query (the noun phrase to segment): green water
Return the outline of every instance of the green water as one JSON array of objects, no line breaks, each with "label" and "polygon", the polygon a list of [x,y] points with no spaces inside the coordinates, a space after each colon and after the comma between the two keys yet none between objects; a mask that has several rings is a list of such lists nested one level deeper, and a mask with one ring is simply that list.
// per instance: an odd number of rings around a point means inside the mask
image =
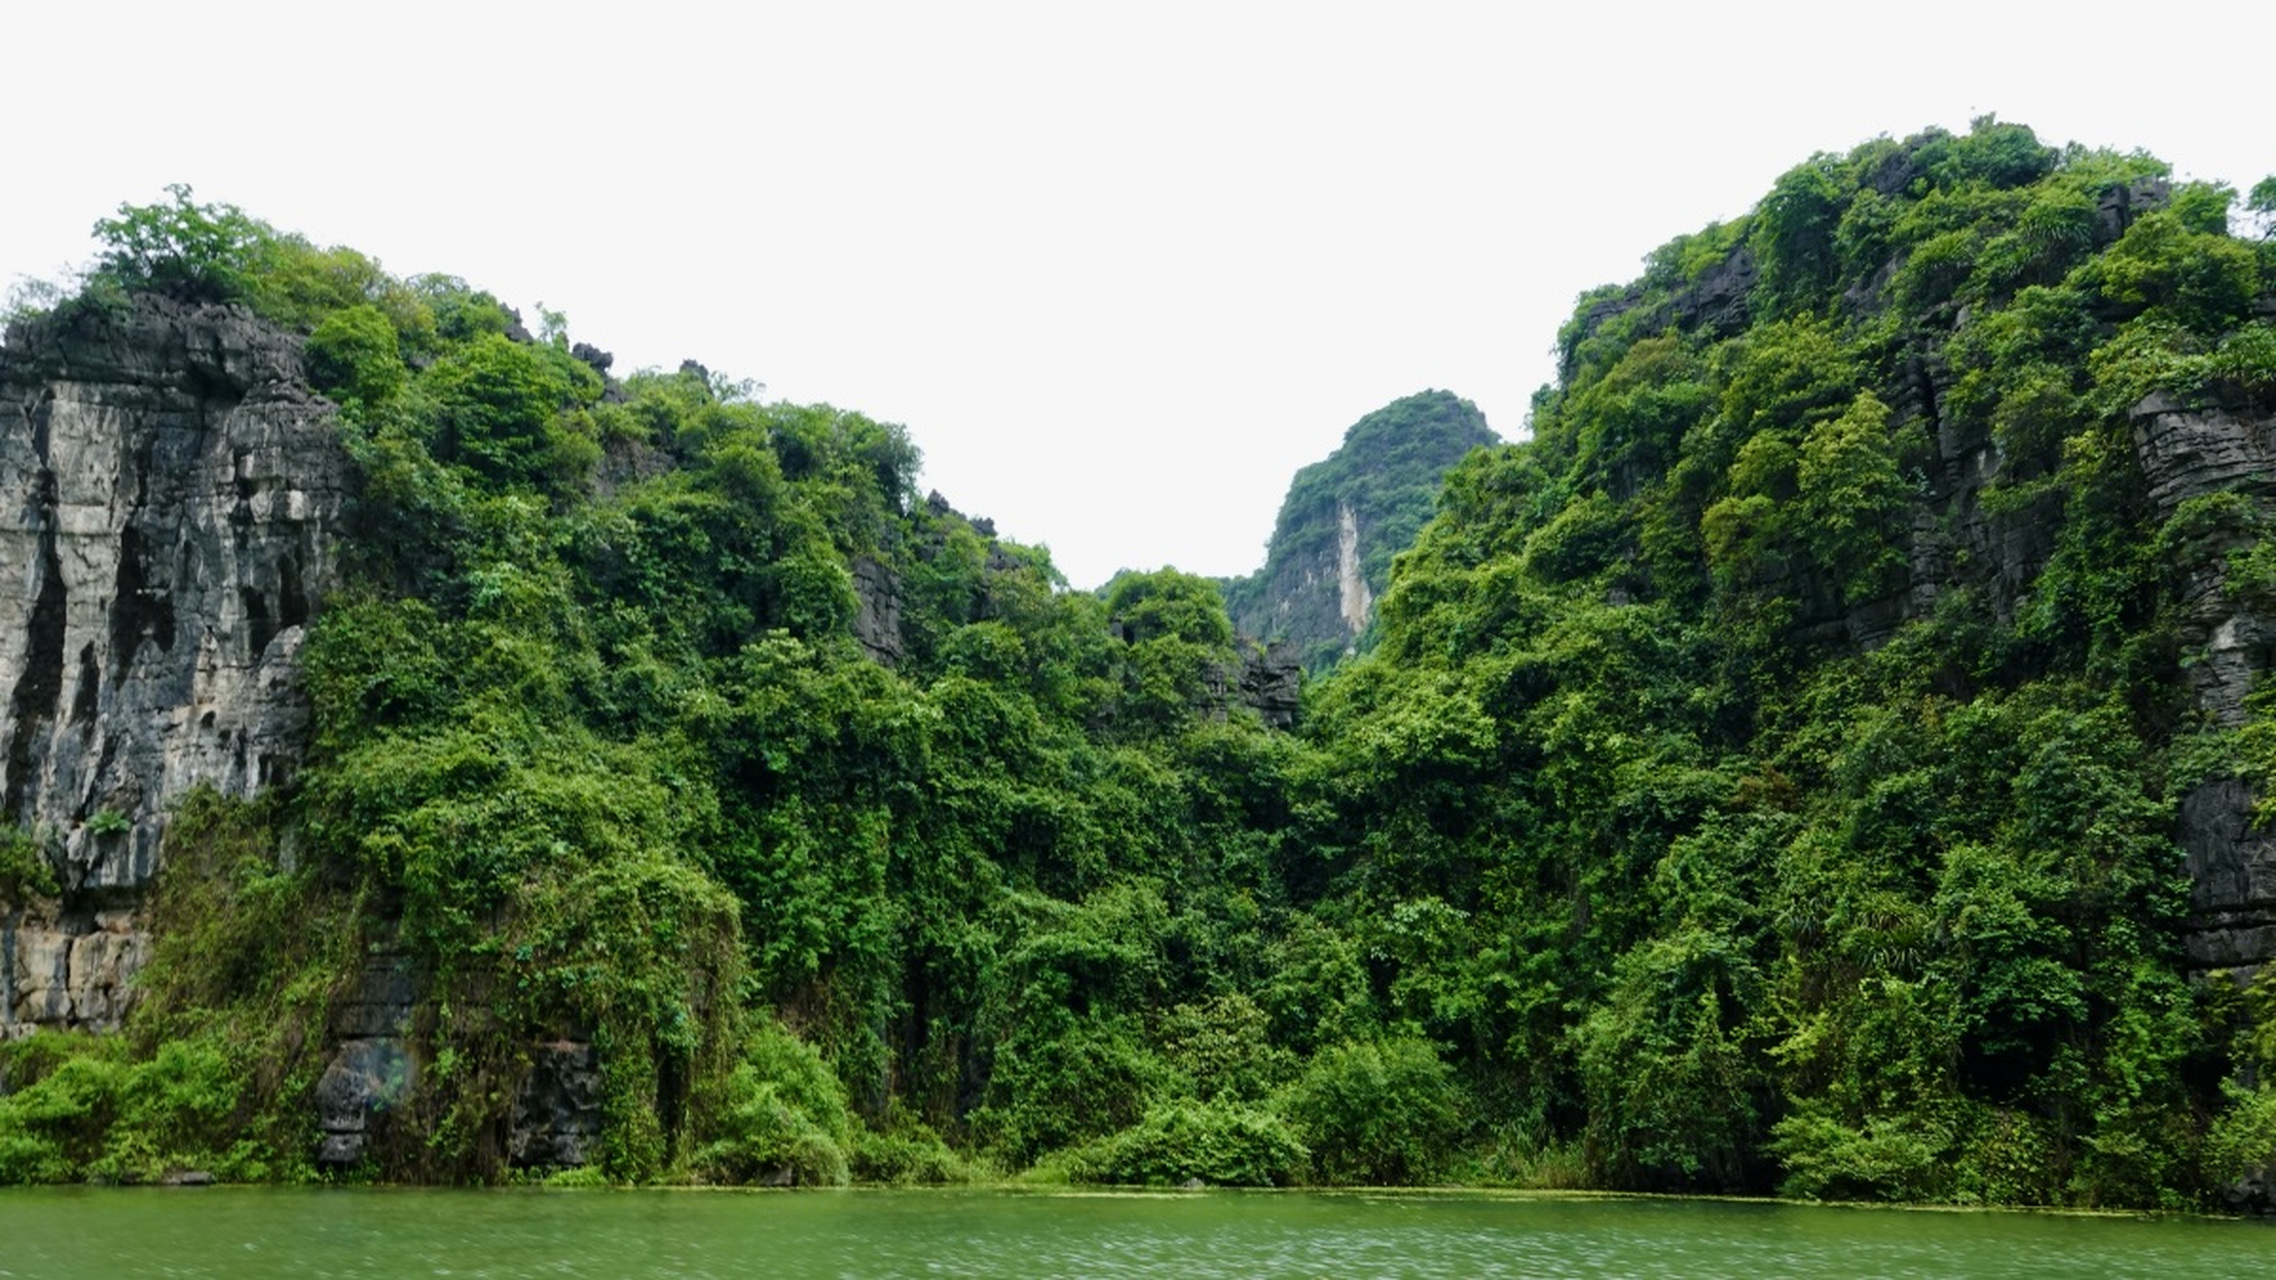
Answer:
[{"label": "green water", "polygon": [[1229,1193],[1084,1195],[981,1191],[857,1191],[834,1193],[196,1189],[0,1191],[0,1276],[699,1276],[814,1277],[911,1276],[1730,1276],[1922,1276],[2250,1277],[2276,1275],[2276,1228],[2235,1222],[1852,1209],[1752,1203],[1460,1194]]}]

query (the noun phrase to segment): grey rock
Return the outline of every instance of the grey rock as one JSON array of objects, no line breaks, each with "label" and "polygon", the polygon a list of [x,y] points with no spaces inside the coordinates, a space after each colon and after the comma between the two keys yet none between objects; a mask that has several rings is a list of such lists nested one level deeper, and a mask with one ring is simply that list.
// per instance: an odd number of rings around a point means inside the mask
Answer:
[{"label": "grey rock", "polygon": [[[2218,401],[2189,403],[2158,392],[2136,405],[2131,414],[2134,446],[2158,517],[2169,518],[2192,498],[2218,493],[2237,493],[2251,515],[2234,528],[2208,530],[2210,545],[2194,558],[2174,586],[2181,605],[2177,638],[2195,707],[2208,724],[2231,728],[2246,720],[2245,699],[2276,653],[2276,626],[2228,589],[2225,552],[2249,544],[2276,513],[2276,414]],[[2247,972],[2276,959],[2276,836],[2255,824],[2254,813],[2260,797],[2240,778],[2218,778],[2202,784],[2182,799],[2177,835],[2186,854],[2191,890],[2185,948],[2192,972]],[[2132,199],[2162,201],[2165,192],[2151,190]]]},{"label": "grey rock", "polygon": [[2276,1166],[2263,1166],[2254,1167],[2243,1177],[2221,1188],[2221,1194],[2225,1207],[2234,1213],[2264,1217],[2276,1217]]},{"label": "grey rock", "polygon": [[1918,155],[1919,145],[1926,141],[1926,135],[1917,135],[1907,139],[1904,149],[1892,151],[1879,162],[1865,180],[1865,184],[1883,196],[1892,196],[1905,192],[1915,180],[1924,176],[1926,171]]},{"label": "grey rock", "polygon": [[605,378],[614,360],[613,354],[583,342],[578,342],[571,347],[571,354],[573,358],[586,365]]},{"label": "grey rock", "polygon": [[2249,785],[2238,778],[2223,778],[2199,786],[2182,801],[2179,833],[2191,884],[2186,948],[2190,966],[2197,972],[2255,966],[2276,957],[2276,835],[2255,826],[2254,813],[2257,798]]},{"label": "grey rock", "polygon": [[320,1167],[334,1169],[350,1168],[362,1161],[368,1152],[369,1143],[365,1133],[326,1133],[320,1141],[314,1162]]},{"label": "grey rock", "polygon": [[2186,499],[2230,488],[2260,498],[2276,496],[2276,417],[2220,405],[2187,405],[2162,392],[2145,397],[2131,412],[2132,432],[2137,456],[2149,485],[2150,496],[2161,517],[2168,516]]},{"label": "grey rock", "polygon": [[1295,728],[1301,705],[1302,665],[1293,645],[1284,640],[1265,646],[1250,645],[1243,650],[1239,686],[1240,700],[1258,713],[1268,727],[1283,730]]},{"label": "grey rock", "polygon": [[517,1095],[507,1147],[509,1162],[518,1167],[575,1167],[584,1165],[600,1135],[602,1078],[598,1052],[592,1044],[580,1040],[564,1039],[535,1046],[531,1068]]},{"label": "grey rock", "polygon": [[[11,329],[0,352],[0,810],[17,823],[57,833],[64,904],[133,907],[154,873],[170,805],[196,786],[246,797],[287,778],[305,748],[309,712],[296,683],[304,628],[337,579],[336,541],[347,514],[350,464],[336,434],[333,408],[306,387],[298,342],[239,310],[143,297],[112,311],[89,306]],[[138,932],[85,912],[0,902],[26,939],[11,967],[19,994],[27,977],[42,988],[26,1008],[0,1009],[0,1020],[108,1027],[125,1011],[125,979],[147,948],[88,935]],[[55,954],[67,955],[60,979],[45,971]]]},{"label": "grey rock", "polygon": [[316,1085],[315,1104],[322,1134],[317,1159],[319,1164],[334,1167],[352,1165],[364,1158],[375,1123],[385,1112],[404,1102],[416,1084],[416,1065],[403,1041],[389,1036],[342,1041]]},{"label": "grey rock", "polygon": [[124,1015],[131,997],[130,981],[146,957],[147,941],[142,933],[138,913],[125,907],[90,911],[20,910],[12,914],[0,934],[0,1038],[9,1038],[42,1026],[114,1027]]},{"label": "grey rock", "polygon": [[2125,187],[2115,187],[2105,192],[2097,204],[2096,247],[2114,242],[2143,214],[2165,207],[2170,201],[2172,190],[2170,180],[2144,175]]},{"label": "grey rock", "polygon": [[891,570],[875,560],[865,557],[854,560],[852,567],[857,608],[853,631],[866,654],[879,664],[889,668],[899,665],[904,651],[901,631],[899,582]]},{"label": "grey rock", "polygon": [[1761,272],[1752,252],[1743,244],[1736,247],[1723,260],[1707,270],[1673,299],[1672,307],[1677,323],[1687,331],[1702,331],[1724,336],[1742,332],[1750,321],[1752,296]]},{"label": "grey rock", "polygon": [[332,1035],[342,1040],[395,1037],[408,1035],[417,1000],[418,989],[405,957],[388,947],[367,956],[355,984],[334,1007],[332,1015]]}]

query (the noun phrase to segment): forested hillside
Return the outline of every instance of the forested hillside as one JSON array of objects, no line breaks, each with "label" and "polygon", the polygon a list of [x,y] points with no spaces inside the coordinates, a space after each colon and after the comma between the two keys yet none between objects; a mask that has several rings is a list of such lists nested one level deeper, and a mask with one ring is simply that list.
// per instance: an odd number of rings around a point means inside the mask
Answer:
[{"label": "forested hillside", "polygon": [[[1524,443],[1478,451],[1454,471],[1379,603],[1378,646],[1311,687],[1297,728],[1273,730],[1239,699],[1237,639],[1214,584],[1168,571],[1122,576],[1104,600],[1067,591],[1045,558],[913,491],[918,457],[901,429],[829,407],[775,404],[699,366],[610,377],[608,357],[450,277],[400,278],[181,193],[99,227],[111,249],[77,297],[11,329],[1,370],[31,432],[40,377],[160,320],[196,332],[246,308],[295,334],[352,466],[355,500],[323,598],[242,615],[305,630],[306,757],[256,782],[196,791],[169,817],[90,801],[0,847],[0,907],[12,930],[130,905],[149,945],[122,1019],[0,1012],[27,1033],[0,1043],[0,1180],[141,1179],[194,1168],[229,1178],[931,1180],[998,1175],[1151,1183],[1477,1182],[1993,1203],[2218,1206],[2276,1163],[2276,977],[2276,847],[2259,825],[2276,758],[2259,681],[2276,593],[2263,533],[2276,497],[2276,249],[2255,234],[2276,193],[2177,183],[2150,157],[2044,146],[2025,128],[1991,121],[1808,160],[1747,215],[1655,250],[1641,279],[1581,298]],[[133,902],[75,869],[162,831],[155,881]],[[77,732],[70,670],[10,704],[54,733]]]}]

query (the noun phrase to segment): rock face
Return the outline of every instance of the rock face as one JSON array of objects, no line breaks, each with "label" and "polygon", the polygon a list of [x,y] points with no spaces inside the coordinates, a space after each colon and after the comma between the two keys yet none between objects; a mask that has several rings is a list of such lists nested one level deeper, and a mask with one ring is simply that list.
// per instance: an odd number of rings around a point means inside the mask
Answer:
[{"label": "rock face", "polygon": [[1434,510],[1435,497],[1447,471],[1473,448],[1499,442],[1475,406],[1445,391],[1427,391],[1395,402],[1353,424],[1334,455],[1297,473],[1281,509],[1263,567],[1249,577],[1225,584],[1226,608],[1242,634],[1290,644],[1302,665],[1318,672],[1356,649],[1373,619],[1374,602],[1387,587],[1391,556],[1407,547]]},{"label": "rock face", "polygon": [[[2132,440],[2154,515],[2165,522],[2192,500],[2227,494],[2238,500],[2203,533],[2210,543],[2172,587],[2181,605],[2177,638],[2194,707],[2208,728],[2235,728],[2245,720],[2244,698],[2276,657],[2276,621],[2229,588],[2226,551],[2248,545],[2276,515],[2276,412],[2217,400],[2189,405],[2155,393],[2132,410]],[[1803,591],[1805,622],[1822,639],[1875,644],[1908,618],[1925,615],[1945,591],[1972,587],[2000,617],[2012,616],[2052,554],[2059,513],[2035,507],[1993,516],[1979,502],[1984,486],[2003,478],[2003,461],[1989,440],[1958,431],[1947,421],[1939,424],[1929,495],[1912,532],[1910,584],[1899,598],[1837,607],[1826,592]],[[2276,958],[2276,836],[2254,822],[2258,796],[2239,778],[2216,778],[2182,798],[2177,832],[2191,879],[2190,918],[2183,940],[2190,971],[2199,977],[2222,969],[2245,979]],[[1940,398],[1935,371],[1924,372],[1923,400],[1931,406]]]},{"label": "rock face", "polygon": [[1356,640],[1372,618],[1373,595],[1362,572],[1357,514],[1348,500],[1337,503],[1338,542],[1337,555],[1338,614],[1349,634]]},{"label": "rock face", "polygon": [[[2245,722],[2245,697],[2276,658],[2276,620],[2229,588],[2226,551],[2248,545],[2276,515],[2276,413],[2237,404],[2184,404],[2158,393],[2132,410],[2132,440],[2155,517],[2168,521],[2190,500],[2229,494],[2240,500],[2204,532],[2211,543],[2172,587],[2181,605],[2177,638],[2194,708],[2208,728],[2233,728]],[[1787,583],[1803,606],[1797,626],[1803,640],[1871,646],[1890,636],[1901,622],[1928,614],[1942,594],[1962,588],[1977,591],[1996,615],[2007,619],[2025,601],[2052,553],[2059,513],[2041,505],[1994,516],[1979,501],[1984,487],[2005,477],[2005,464],[1989,440],[1959,431],[1940,423],[1927,495],[1912,528],[1907,588],[1892,599],[1842,604],[1824,584]],[[2183,940],[2190,969],[2198,977],[2222,969],[2245,979],[2276,958],[2276,836],[2254,823],[2258,796],[2240,779],[2209,780],[2182,799],[2176,838],[2185,851],[2191,882],[2190,920]],[[1922,394],[1933,405],[1938,393],[1932,381]]]},{"label": "rock face", "polygon": [[903,657],[904,645],[901,630],[899,584],[891,570],[876,560],[865,557],[853,561],[852,576],[857,606],[853,627],[855,637],[872,660],[888,668],[896,667]]},{"label": "rock face", "polygon": [[[2276,835],[2254,822],[2259,797],[2240,779],[2208,780],[2182,799],[2180,835],[2191,879],[2188,957],[2193,970],[2249,975],[2276,958]],[[2276,414],[2237,404],[2184,405],[2164,395],[2151,395],[2132,414],[2135,449],[2157,514],[2168,519],[2189,499],[2231,493],[2262,523],[2276,516]],[[2276,622],[2229,588],[2224,551],[2258,536],[2249,526],[2209,530],[2215,544],[2177,588],[2183,606],[2179,636],[2195,703],[2210,725],[2228,729],[2244,722],[2244,699],[2276,654]]]},{"label": "rock face", "polygon": [[586,1164],[602,1133],[602,1071],[597,1050],[588,1040],[563,1039],[539,1044],[532,1049],[532,1069],[517,1094],[507,1151],[508,1161],[516,1167],[581,1166]]},{"label": "rock face", "polygon": [[352,989],[333,1006],[330,1032],[336,1048],[316,1088],[315,1099],[321,1136],[317,1163],[333,1167],[350,1167],[361,1161],[388,1113],[407,1098],[417,1080],[417,1065],[408,1044],[417,1002],[417,985],[403,955],[397,947],[384,943],[367,955]]},{"label": "rock face", "polygon": [[1257,712],[1267,727],[1283,730],[1293,729],[1298,721],[1301,706],[1302,668],[1292,646],[1283,641],[1269,645],[1243,647],[1239,677],[1239,700]]},{"label": "rock face", "polygon": [[170,805],[197,786],[245,797],[286,778],[304,751],[309,713],[295,682],[305,624],[335,581],[350,469],[327,404],[306,388],[297,342],[237,310],[141,298],[112,312],[91,307],[11,330],[0,352],[0,816],[42,842],[62,890],[54,902],[0,902],[0,1035],[40,1026],[113,1026],[124,1012],[128,980],[145,952],[137,905],[154,872]]}]

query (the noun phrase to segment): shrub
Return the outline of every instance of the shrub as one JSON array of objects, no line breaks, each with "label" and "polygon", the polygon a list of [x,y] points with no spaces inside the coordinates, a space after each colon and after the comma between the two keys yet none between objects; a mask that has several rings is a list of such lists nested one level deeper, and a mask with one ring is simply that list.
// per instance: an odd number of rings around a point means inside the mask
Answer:
[{"label": "shrub", "polygon": [[1807,1105],[1775,1124],[1769,1150],[1783,1158],[1787,1174],[1779,1189],[1785,1195],[1816,1199],[1859,1200],[1920,1200],[1945,1198],[1950,1194],[1952,1134],[1947,1126],[1909,1114],[1871,1117],[1861,1128],[1843,1123],[1820,1106]]},{"label": "shrub", "polygon": [[1179,1100],[1151,1108],[1138,1124],[1078,1149],[1066,1161],[1069,1177],[1080,1182],[1160,1185],[1181,1185],[1191,1181],[1230,1186],[1284,1186],[1300,1180],[1310,1153],[1288,1123],[1275,1113],[1232,1103]]},{"label": "shrub", "polygon": [[849,1181],[850,1116],[843,1088],[815,1050],[771,1022],[750,1037],[743,1057],[714,1099],[704,1099],[697,1110],[712,1117],[711,1132],[690,1161],[699,1177],[718,1182],[842,1185]]},{"label": "shrub", "polygon": [[26,896],[45,897],[54,895],[60,887],[38,833],[21,828],[0,829],[0,899],[19,900]]},{"label": "shrub", "polygon": [[1462,1127],[1461,1092],[1431,1044],[1413,1038],[1346,1044],[1318,1054],[1285,1097],[1284,1107],[1313,1153],[1315,1174],[1324,1182],[1384,1185],[1422,1183],[1439,1174]]},{"label": "shrub", "polygon": [[890,1114],[884,1129],[863,1128],[855,1133],[849,1157],[850,1173],[858,1181],[899,1185],[933,1185],[973,1181],[974,1171],[970,1162],[950,1149],[936,1131],[922,1123],[898,1114]]},{"label": "shrub", "polygon": [[226,302],[244,299],[250,286],[249,274],[266,245],[276,238],[275,230],[230,204],[197,204],[188,185],[174,184],[165,188],[172,202],[138,206],[122,203],[116,218],[98,220],[92,233],[102,245],[91,283],[132,291],[156,291],[190,302]]}]

